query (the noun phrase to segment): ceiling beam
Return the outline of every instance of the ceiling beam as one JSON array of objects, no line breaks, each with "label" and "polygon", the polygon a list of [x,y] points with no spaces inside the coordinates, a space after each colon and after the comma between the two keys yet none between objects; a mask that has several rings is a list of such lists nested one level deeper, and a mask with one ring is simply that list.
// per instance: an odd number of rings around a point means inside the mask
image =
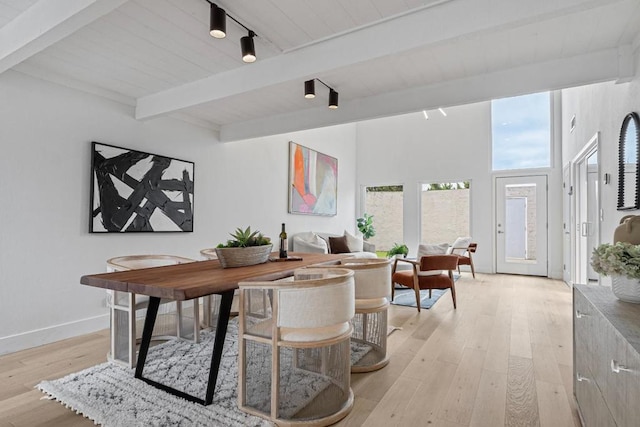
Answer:
[{"label": "ceiling beam", "polygon": [[557,89],[627,78],[632,71],[627,67],[620,67],[619,61],[626,64],[626,60],[620,60],[620,55],[625,53],[630,54],[630,49],[613,48],[592,53],[545,62],[541,62],[481,75],[377,95],[356,100],[341,102],[338,110],[331,111],[324,107],[320,107],[221,126],[220,135],[221,142],[227,142],[336,125],[383,117],[491,100],[497,98]]},{"label": "ceiling beam", "polygon": [[[514,8],[512,0],[444,0],[411,13],[398,16],[270,58],[190,83],[142,97],[137,100],[136,118],[142,120],[198,105],[289,81],[303,81],[340,68],[458,38],[515,27],[538,20],[550,19],[565,14],[600,6],[622,0],[579,0],[520,2]],[[450,17],[457,17],[453,22]]]},{"label": "ceiling beam", "polygon": [[0,74],[31,57],[97,19],[124,4],[128,0],[41,0],[28,9],[0,29]]}]

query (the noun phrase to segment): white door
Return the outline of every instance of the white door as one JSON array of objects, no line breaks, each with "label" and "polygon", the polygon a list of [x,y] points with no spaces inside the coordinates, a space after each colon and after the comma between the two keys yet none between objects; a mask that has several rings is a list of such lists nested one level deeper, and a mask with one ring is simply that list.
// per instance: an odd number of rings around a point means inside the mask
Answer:
[{"label": "white door", "polygon": [[573,282],[573,275],[572,244],[572,236],[571,232],[572,228],[572,221],[571,198],[573,194],[573,188],[571,184],[571,168],[568,164],[563,170],[563,278],[564,282],[571,285]]},{"label": "white door", "polygon": [[599,219],[598,180],[598,174],[597,152],[591,155],[587,160],[587,221],[589,225],[587,232],[587,252],[586,256],[587,270],[587,277],[589,282],[598,282],[599,276],[593,269],[590,262],[590,259],[594,249],[598,246],[599,238]]},{"label": "white door", "polygon": [[600,211],[598,183],[598,156],[597,145],[591,143],[591,148],[578,158],[575,164],[576,218],[576,272],[575,283],[597,282],[599,277],[592,268],[590,264],[590,259],[593,249],[599,244],[599,233]]},{"label": "white door", "polygon": [[496,179],[496,238],[497,247],[496,273],[502,273],[547,276],[547,176],[528,176],[526,177],[502,177]]}]

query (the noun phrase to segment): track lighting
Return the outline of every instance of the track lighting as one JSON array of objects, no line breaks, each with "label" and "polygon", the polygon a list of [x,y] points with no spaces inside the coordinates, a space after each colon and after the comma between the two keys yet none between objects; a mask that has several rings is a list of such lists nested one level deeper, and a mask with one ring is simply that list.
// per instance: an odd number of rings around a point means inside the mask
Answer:
[{"label": "track lighting", "polygon": [[254,41],[254,37],[258,37],[256,33],[244,25],[232,16],[227,14],[225,10],[219,7],[214,3],[208,0],[204,0],[210,4],[210,35],[217,39],[226,38],[226,18],[229,18],[248,31],[248,36],[241,37],[240,41],[242,54],[242,60],[247,63],[253,63],[256,59],[256,54]]},{"label": "track lighting", "polygon": [[331,109],[338,109],[338,92],[319,79],[315,78],[316,79],[307,80],[304,85],[305,91],[305,98],[310,99],[315,98],[315,82],[316,80],[329,89],[329,100],[328,107]]},{"label": "track lighting", "polygon": [[256,59],[255,45],[254,44],[253,38],[255,35],[254,31],[249,30],[247,36],[242,37],[240,41],[241,43],[242,56],[242,60],[247,63],[253,63]]},{"label": "track lighting", "polygon": [[328,107],[331,109],[337,109],[338,107],[338,93],[334,89],[330,89],[329,96],[329,102]]},{"label": "track lighting", "polygon": [[215,38],[220,39],[226,37],[226,15],[225,10],[212,3],[210,11],[210,34]]},{"label": "track lighting", "polygon": [[309,80],[305,81],[305,98],[310,99],[315,98],[315,82],[312,78],[312,80]]}]

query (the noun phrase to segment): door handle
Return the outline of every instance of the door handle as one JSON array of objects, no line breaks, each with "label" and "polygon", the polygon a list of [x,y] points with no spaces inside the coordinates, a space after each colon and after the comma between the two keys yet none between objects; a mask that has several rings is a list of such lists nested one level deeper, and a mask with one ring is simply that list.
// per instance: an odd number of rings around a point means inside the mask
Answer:
[{"label": "door handle", "polygon": [[499,230],[498,229],[498,234],[504,234],[504,232]]}]

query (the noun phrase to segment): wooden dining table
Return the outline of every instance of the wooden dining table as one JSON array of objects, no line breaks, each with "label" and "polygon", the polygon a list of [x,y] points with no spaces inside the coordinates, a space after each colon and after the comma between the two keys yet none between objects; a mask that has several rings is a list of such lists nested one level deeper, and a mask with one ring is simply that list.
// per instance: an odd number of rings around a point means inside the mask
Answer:
[{"label": "wooden dining table", "polygon": [[[276,280],[292,276],[295,269],[307,266],[322,264],[331,265],[336,264],[349,254],[329,254],[291,253],[290,257],[301,258],[294,261],[278,261],[278,253],[272,253],[273,261],[251,266],[224,269],[217,260],[212,260],[117,272],[96,274],[82,276],[80,280],[81,284],[100,288],[149,296],[150,298],[145,320],[135,373],[135,377],[153,386],[191,401],[206,405],[212,403],[234,292],[239,282],[253,280]],[[204,399],[194,396],[144,377],[143,372],[161,299],[169,299],[181,301],[207,296],[215,294],[221,295],[219,314],[215,334],[209,377]]]}]

